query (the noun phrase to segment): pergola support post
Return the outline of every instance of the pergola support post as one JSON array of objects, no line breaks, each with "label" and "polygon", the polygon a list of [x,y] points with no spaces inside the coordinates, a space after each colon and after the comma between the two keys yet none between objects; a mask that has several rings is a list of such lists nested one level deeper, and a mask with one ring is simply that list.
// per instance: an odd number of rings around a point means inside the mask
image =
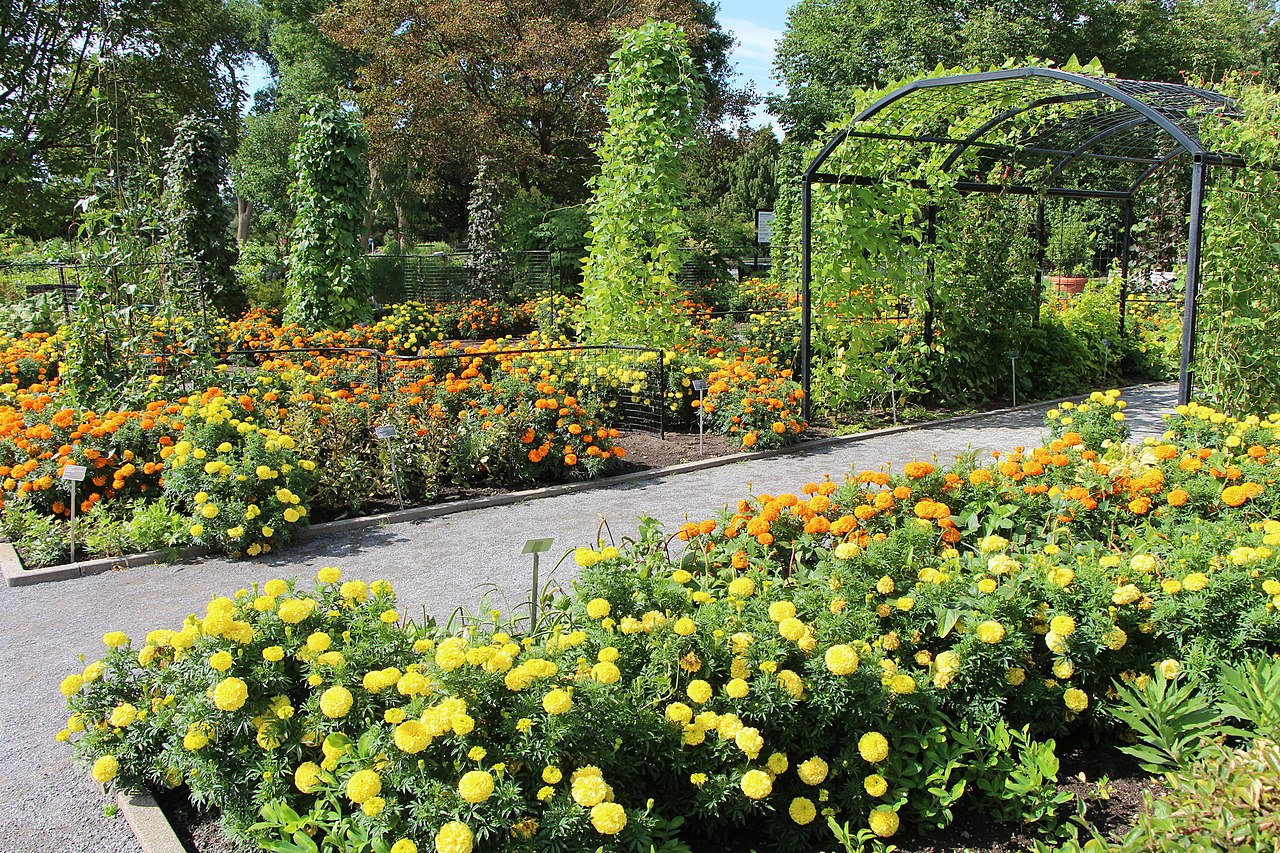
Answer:
[{"label": "pergola support post", "polygon": [[811,303],[812,183],[811,175],[807,172],[803,175],[801,190],[801,313],[800,362],[801,383],[803,394],[801,405],[801,416],[806,422],[810,419],[811,403]]},{"label": "pergola support post", "polygon": [[1133,219],[1133,202],[1131,198],[1124,203],[1124,221],[1122,234],[1119,303],[1119,333],[1122,338],[1126,335],[1127,297],[1128,291],[1128,282],[1130,271],[1130,263]]},{"label": "pergola support post", "polygon": [[1196,314],[1197,300],[1201,277],[1200,265],[1201,253],[1203,204],[1208,167],[1202,155],[1196,155],[1193,164],[1190,205],[1183,326],[1179,380],[1179,405],[1185,405],[1190,402],[1194,376],[1192,367],[1196,342]]}]

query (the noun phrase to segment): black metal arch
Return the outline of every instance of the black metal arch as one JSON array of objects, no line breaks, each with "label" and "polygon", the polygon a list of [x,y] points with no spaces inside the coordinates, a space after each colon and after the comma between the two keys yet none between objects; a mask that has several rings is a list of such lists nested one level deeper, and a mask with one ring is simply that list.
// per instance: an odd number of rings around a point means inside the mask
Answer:
[{"label": "black metal arch", "polygon": [[[1186,155],[1192,163],[1191,196],[1179,395],[1182,404],[1190,401],[1195,340],[1196,301],[1201,278],[1200,261],[1204,193],[1210,166],[1245,167],[1245,159],[1237,154],[1206,150],[1198,133],[1203,114],[1237,115],[1234,103],[1220,93],[1178,84],[1109,78],[1051,68],[1026,67],[913,81],[883,96],[860,112],[823,147],[804,172],[802,180],[801,278],[802,288],[801,367],[807,417],[811,384],[811,321],[812,188],[814,184],[874,184],[874,167],[864,173],[823,170],[837,150],[853,139],[865,138],[921,146],[951,146],[941,168],[951,170],[967,150],[1030,157],[1047,167],[1040,182],[996,184],[956,177],[954,187],[962,193],[987,192],[1125,201],[1127,224],[1134,196],[1145,181],[1177,157]],[[906,98],[929,98],[931,91],[964,89],[972,93],[975,106],[991,99],[983,90],[993,85],[1002,97],[1017,85],[1011,104],[960,138],[897,129],[892,122],[892,106]],[[1035,111],[1079,104],[1081,113],[1045,123],[1031,138],[1013,143],[986,141],[1011,123]],[[1118,189],[1093,186],[1058,186],[1059,180],[1074,163],[1094,162],[1115,173]],[[1128,230],[1126,226],[1124,256],[1128,256]]]}]

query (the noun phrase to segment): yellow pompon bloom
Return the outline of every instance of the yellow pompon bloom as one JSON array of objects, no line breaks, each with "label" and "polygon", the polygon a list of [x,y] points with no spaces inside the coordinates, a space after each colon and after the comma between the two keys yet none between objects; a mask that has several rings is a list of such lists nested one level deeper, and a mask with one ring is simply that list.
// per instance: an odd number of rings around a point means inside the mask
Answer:
[{"label": "yellow pompon bloom", "polygon": [[564,689],[556,688],[550,691],[543,697],[542,704],[545,712],[551,715],[559,715],[567,713],[572,707],[572,698],[570,693]]},{"label": "yellow pompon bloom", "polygon": [[484,802],[493,794],[495,786],[493,777],[489,772],[482,770],[473,770],[464,774],[459,781],[458,786],[459,795],[466,801],[473,804]]},{"label": "yellow pompon bloom", "polygon": [[754,800],[760,800],[770,795],[773,785],[772,780],[766,772],[755,769],[747,771],[740,780],[740,788],[747,797]]},{"label": "yellow pompon bloom", "polygon": [[1177,659],[1165,659],[1155,665],[1155,670],[1167,680],[1172,680],[1182,673],[1182,665]]},{"label": "yellow pompon bloom", "polygon": [[446,671],[453,671],[466,663],[466,653],[468,646],[466,640],[458,637],[451,637],[441,642],[435,651],[434,659],[436,664]]},{"label": "yellow pompon bloom", "polygon": [[747,577],[738,577],[729,583],[728,588],[729,595],[741,598],[747,598],[754,594],[756,586],[754,579]]},{"label": "yellow pompon bloom", "polygon": [[1183,586],[1187,591],[1196,592],[1203,590],[1208,585],[1209,579],[1203,572],[1193,572],[1185,577],[1182,582]]},{"label": "yellow pompon bloom", "polygon": [[820,785],[827,777],[829,770],[827,762],[819,757],[815,756],[799,764],[797,768],[797,775],[806,785],[813,786]]},{"label": "yellow pompon bloom", "polygon": [[586,611],[589,617],[595,619],[602,619],[611,613],[611,606],[610,602],[602,598],[595,598],[588,602],[586,607]]},{"label": "yellow pompon bloom", "polygon": [[1138,601],[1142,598],[1142,592],[1135,584],[1126,584],[1117,588],[1112,595],[1112,600],[1114,604],[1121,606],[1131,604]]},{"label": "yellow pompon bloom", "polygon": [[888,784],[884,777],[879,774],[871,774],[864,778],[863,786],[868,795],[874,798],[878,798],[884,795],[888,789]]},{"label": "yellow pompon bloom", "polygon": [[899,816],[896,812],[882,809],[878,809],[871,812],[869,816],[869,826],[876,835],[881,838],[890,837],[896,833],[900,824]]},{"label": "yellow pompon bloom", "polygon": [[208,662],[211,667],[220,672],[226,672],[233,664],[233,659],[230,653],[226,651],[219,651],[211,655]]},{"label": "yellow pompon bloom", "polygon": [[578,805],[587,808],[591,808],[607,799],[611,793],[611,788],[605,781],[597,768],[583,768],[589,772],[578,771],[571,779],[571,796]]},{"label": "yellow pompon bloom", "polygon": [[62,680],[59,690],[64,696],[69,698],[79,692],[84,687],[85,679],[79,673],[74,673],[67,676]]},{"label": "yellow pompon bloom", "polygon": [[248,697],[248,686],[242,679],[235,677],[230,677],[219,682],[213,690],[213,698],[215,706],[220,710],[229,712],[238,710],[244,705]]},{"label": "yellow pompon bloom", "polygon": [[369,769],[363,769],[354,773],[348,780],[345,786],[346,795],[353,803],[360,805],[379,794],[382,788],[381,779],[377,772]]},{"label": "yellow pompon bloom", "polygon": [[914,693],[918,687],[915,680],[910,674],[900,673],[895,675],[890,679],[889,686],[892,692],[898,695],[908,695]]},{"label": "yellow pompon bloom", "polygon": [[686,686],[686,693],[689,699],[697,704],[704,704],[709,701],[712,695],[712,689],[709,683],[701,679],[694,679]]},{"label": "yellow pompon bloom", "polygon": [[674,623],[673,630],[677,635],[685,637],[692,635],[696,630],[696,623],[690,617],[682,617]]},{"label": "yellow pompon bloom", "polygon": [[121,631],[112,631],[104,634],[103,639],[104,644],[111,648],[116,648],[123,645],[129,641],[128,635]]},{"label": "yellow pompon bloom", "polygon": [[768,613],[771,620],[777,622],[781,622],[786,619],[795,617],[797,611],[793,602],[785,600],[780,600],[769,604]]},{"label": "yellow pompon bloom", "polygon": [[859,753],[863,759],[871,763],[878,763],[886,759],[889,753],[889,743],[883,734],[873,731],[865,734],[859,739],[858,746]]},{"label": "yellow pompon bloom", "polygon": [[802,797],[796,797],[791,802],[788,809],[788,813],[794,823],[804,826],[810,824],[815,818],[817,814],[816,806],[810,798]]},{"label": "yellow pompon bloom", "polygon": [[298,766],[294,773],[294,785],[301,793],[311,793],[319,779],[321,769],[319,765],[310,760]]},{"label": "yellow pompon bloom", "polygon": [[686,704],[682,702],[673,702],[666,707],[665,712],[665,717],[668,722],[678,725],[683,725],[689,723],[693,716],[692,709]]},{"label": "yellow pompon bloom", "polygon": [[287,624],[297,624],[309,617],[315,609],[316,603],[313,599],[306,598],[302,599],[288,599],[282,602],[278,610],[278,617]]},{"label": "yellow pompon bloom", "polygon": [[390,853],[419,853],[419,849],[416,843],[410,839],[406,838],[401,838],[394,843],[390,849]]},{"label": "yellow pompon bloom", "polygon": [[764,746],[764,740],[757,729],[753,727],[744,727],[737,732],[734,738],[735,743],[750,760],[755,760]]},{"label": "yellow pompon bloom", "polygon": [[329,688],[321,695],[320,708],[323,714],[330,719],[337,719],[345,716],[351,709],[353,702],[353,697],[351,693],[346,687],[338,685]]},{"label": "yellow pompon bloom", "polygon": [[1126,645],[1128,637],[1125,631],[1118,626],[1114,626],[1103,635],[1103,643],[1109,649],[1115,651],[1121,649]]},{"label": "yellow pompon bloom", "polygon": [[122,703],[114,708],[109,717],[109,722],[113,727],[122,728],[126,727],[134,722],[137,718],[137,710],[135,706],[129,703]]},{"label": "yellow pompon bloom", "polygon": [[284,656],[284,650],[281,646],[275,645],[264,647],[261,653],[264,660],[270,662],[278,662],[282,660]]},{"label": "yellow pompon bloom", "polygon": [[435,845],[437,853],[472,853],[474,841],[474,837],[472,831],[466,824],[459,821],[450,821],[442,826],[435,838]]},{"label": "yellow pompon bloom", "polygon": [[626,826],[627,820],[626,812],[621,805],[611,802],[601,802],[591,808],[590,817],[593,827],[600,833],[604,835],[616,835]]},{"label": "yellow pompon bloom", "polygon": [[1073,712],[1080,713],[1088,707],[1089,701],[1088,695],[1083,691],[1077,688],[1070,688],[1063,693],[1064,702],[1067,708]]},{"label": "yellow pompon bloom", "polygon": [[92,778],[100,784],[104,784],[115,778],[119,770],[119,764],[117,759],[111,755],[105,755],[98,758],[93,765],[91,772]]},{"label": "yellow pompon bloom", "polygon": [[974,633],[981,642],[994,645],[1000,643],[1004,638],[1006,634],[1006,630],[1000,622],[992,620],[988,620],[979,624]]},{"label": "yellow pompon bloom", "polygon": [[552,766],[547,766],[542,770],[541,777],[544,782],[552,785],[557,784],[563,779],[563,773],[558,767]]},{"label": "yellow pompon bloom", "polygon": [[1070,636],[1076,629],[1076,624],[1074,619],[1068,615],[1060,614],[1051,619],[1049,625],[1051,631],[1063,637]]},{"label": "yellow pompon bloom", "polygon": [[336,567],[328,566],[322,568],[317,572],[316,579],[323,583],[330,583],[337,582],[342,576],[341,570]]},{"label": "yellow pompon bloom", "polygon": [[769,771],[777,776],[785,773],[789,766],[788,756],[784,753],[776,752],[769,755],[766,763]]},{"label": "yellow pompon bloom", "polygon": [[730,698],[739,699],[744,698],[749,692],[749,685],[743,678],[732,678],[725,686],[725,692]]},{"label": "yellow pompon bloom", "polygon": [[858,667],[860,662],[857,653],[851,646],[844,644],[839,644],[829,647],[824,656],[824,661],[827,669],[834,675],[841,676],[852,674]]},{"label": "yellow pompon bloom", "polygon": [[433,737],[427,727],[419,719],[410,719],[399,724],[394,731],[393,739],[397,748],[408,754],[416,754],[427,748],[431,744]]}]

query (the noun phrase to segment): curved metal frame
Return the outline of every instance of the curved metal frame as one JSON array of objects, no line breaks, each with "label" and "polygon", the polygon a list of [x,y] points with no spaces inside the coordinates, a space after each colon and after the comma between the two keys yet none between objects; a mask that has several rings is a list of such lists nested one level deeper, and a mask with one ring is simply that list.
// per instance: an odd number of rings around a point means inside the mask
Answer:
[{"label": "curved metal frame", "polygon": [[[826,174],[820,171],[834,152],[856,133],[856,127],[892,104],[919,91],[1035,77],[1064,81],[1087,91],[1042,97],[1002,111],[961,140],[903,136],[901,141],[956,145],[942,168],[949,169],[969,146],[982,145],[981,137],[1008,120],[1046,105],[1099,98],[1111,98],[1136,112],[1138,116],[1097,133],[1071,151],[1040,151],[1062,155],[1041,186],[1012,188],[957,181],[958,188],[968,192],[1027,192],[1078,197],[1120,198],[1131,206],[1134,194],[1148,178],[1180,154],[1188,154],[1192,161],[1191,199],[1181,361],[1179,375],[1179,401],[1186,404],[1190,400],[1195,339],[1196,302],[1201,278],[1200,257],[1204,193],[1210,165],[1245,166],[1245,161],[1239,155],[1210,152],[1168,116],[1104,78],[1050,68],[1027,67],[913,81],[885,95],[861,111],[825,145],[803,173],[801,188],[801,369],[804,394],[804,416],[808,418],[811,383],[811,297],[812,187],[814,183],[837,183],[847,176]],[[1107,138],[1149,123],[1175,143],[1172,150],[1160,153],[1150,167],[1124,192],[1049,187],[1048,183],[1078,157],[1146,163],[1150,161],[1088,154],[1089,150]],[[1220,94],[1178,85],[1179,90],[1195,93],[1227,106],[1231,103]]]}]

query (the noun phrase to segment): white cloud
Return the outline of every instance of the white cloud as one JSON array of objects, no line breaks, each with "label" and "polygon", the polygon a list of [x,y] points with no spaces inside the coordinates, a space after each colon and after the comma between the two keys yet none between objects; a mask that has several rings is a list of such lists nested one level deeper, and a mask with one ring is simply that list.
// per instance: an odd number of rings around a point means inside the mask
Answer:
[{"label": "white cloud", "polygon": [[773,91],[776,87],[770,79],[777,41],[781,38],[782,33],[749,20],[738,18],[721,18],[721,24],[735,36],[737,42],[730,57],[742,75],[755,84],[755,88],[762,93]]}]

